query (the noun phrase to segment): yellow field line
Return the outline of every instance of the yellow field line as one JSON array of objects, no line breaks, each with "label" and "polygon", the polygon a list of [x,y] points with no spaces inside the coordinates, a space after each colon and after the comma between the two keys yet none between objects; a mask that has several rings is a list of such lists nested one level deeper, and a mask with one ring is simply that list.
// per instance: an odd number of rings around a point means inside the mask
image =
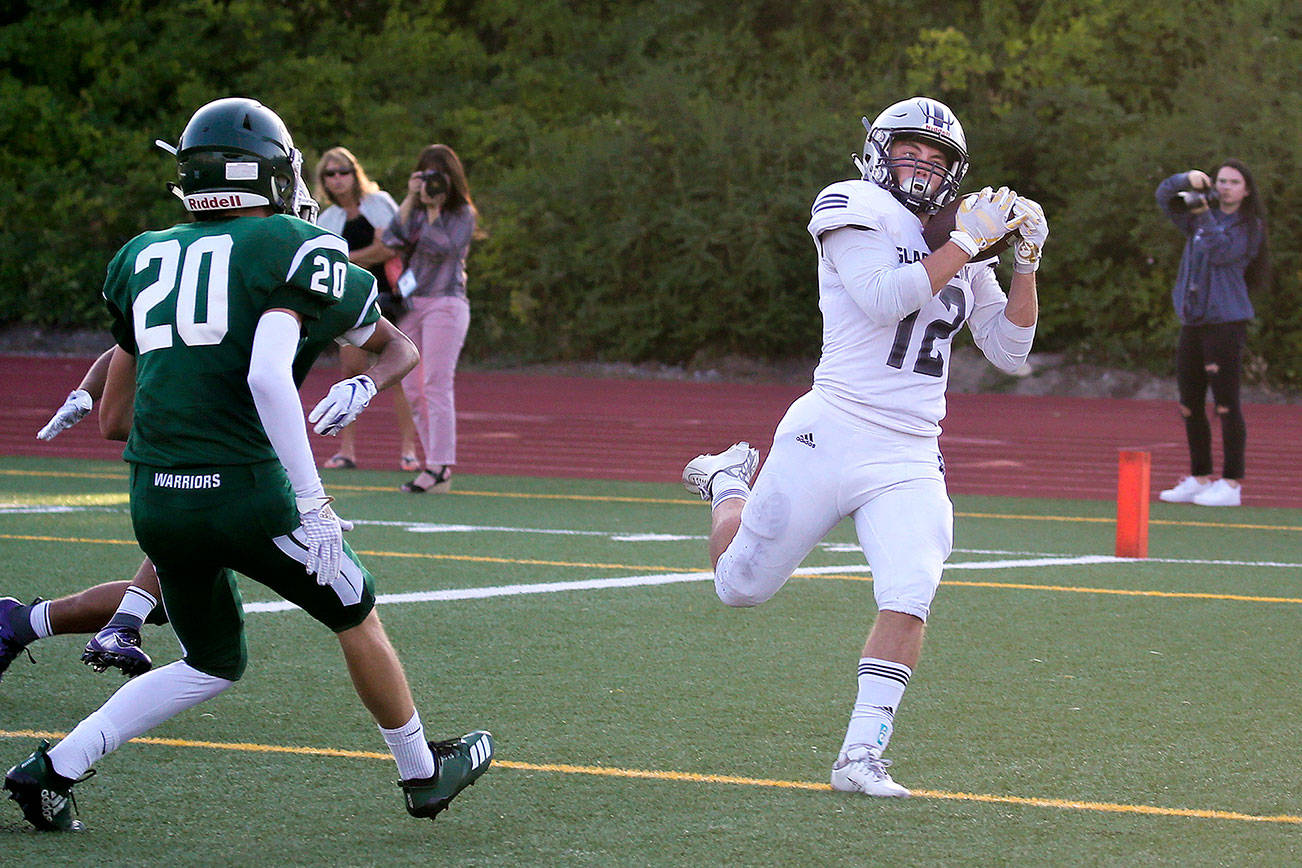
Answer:
[{"label": "yellow field line", "polygon": [[[988,582],[942,579],[942,586],[960,586],[986,588],[1049,591],[1148,597],[1204,599],[1254,602],[1302,604],[1302,598],[1271,597],[1195,592],[1177,592],[1073,586],[1044,585],[1027,583]],[[863,574],[845,574],[827,573],[801,576],[805,578],[831,579],[872,582],[871,576]]]},{"label": "yellow field line", "polygon": [[[1273,597],[1195,592],[1177,592],[1073,586],[1045,585],[1026,583],[988,582],[945,579],[944,585],[1004,589],[1034,590],[1131,596],[1219,600],[1272,603],[1302,603],[1302,598]],[[535,559],[429,553],[396,552],[358,549],[357,554],[369,557],[384,557],[458,562],[619,570],[624,571],[646,571],[654,573],[673,573],[694,572],[692,569],[659,565],[640,565],[617,563],[556,561]],[[136,546],[135,540],[79,538],[9,534],[0,534],[0,539],[23,541],[120,545]],[[872,582],[871,576],[866,574],[828,573],[797,577]]]},{"label": "yellow field line", "polygon": [[[1008,520],[1069,522],[1086,523],[1115,523],[1115,516],[1090,517],[1050,515],[1001,514],[956,512],[955,517]],[[1149,519],[1149,525],[1184,527],[1198,527],[1259,530],[1302,531],[1302,525],[1264,525],[1241,523],[1228,523],[1180,520]]]},{"label": "yellow field line", "polygon": [[[913,796],[919,798],[1115,813],[1131,813],[1144,815],[1295,824],[1302,824],[1302,815],[1257,815],[1221,810],[1176,808],[1136,804],[1096,802],[1036,797],[1026,797],[913,789]],[[505,769],[678,782],[720,784],[800,790],[831,791],[830,785],[823,783],[754,778],[740,776],[550,763],[532,763],[494,759],[494,765]],[[215,742],[145,736],[132,739],[136,743],[160,746],[248,752],[371,759],[391,761],[390,755],[381,752],[244,743]],[[0,730],[0,738],[64,738],[65,733],[29,730],[9,731]]]},{"label": "yellow field line", "polygon": [[127,545],[136,546],[137,542],[133,540],[126,540],[91,538],[63,537],[36,535],[8,534],[0,534],[0,539],[23,541],[32,541],[66,543],[78,543],[116,545]]},{"label": "yellow field line", "polygon": [[0,469],[0,475],[18,476],[99,479],[112,479],[125,481],[128,476],[124,473],[103,473],[81,472],[39,471],[8,469]]},{"label": "yellow field line", "polygon": [[[449,493],[455,496],[592,502],[697,505],[699,500],[676,497],[660,498],[624,496],[457,490]],[[1115,516],[1081,516],[1006,514],[970,512],[955,512],[956,517],[1027,521],[1048,521],[1074,523],[1115,523]],[[1270,525],[1158,519],[1150,519],[1150,525],[1185,527],[1199,527],[1302,532],[1302,525]],[[0,475],[126,480],[126,474],[110,474],[0,469]],[[392,492],[394,488],[386,486],[354,485],[330,483],[330,490],[361,492]]]},{"label": "yellow field line", "polygon": [[[461,562],[602,569],[629,570],[656,572],[690,572],[682,568],[654,565],[636,565],[590,562],[575,562],[534,559],[429,553],[398,552],[356,549],[356,553],[363,556],[454,561]],[[0,538],[5,540],[137,546],[136,540],[126,540],[11,534],[0,534]]]}]

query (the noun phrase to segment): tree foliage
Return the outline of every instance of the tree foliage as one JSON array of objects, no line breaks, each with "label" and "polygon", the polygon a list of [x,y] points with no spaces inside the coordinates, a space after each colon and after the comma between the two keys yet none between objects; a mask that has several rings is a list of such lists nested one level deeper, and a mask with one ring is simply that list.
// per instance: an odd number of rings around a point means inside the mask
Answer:
[{"label": "tree foliage", "polygon": [[729,353],[778,358],[811,355],[819,335],[812,247],[804,230],[810,201],[823,185],[854,173],[847,156],[863,144],[859,117],[916,92],[947,101],[965,122],[974,161],[967,188],[1006,183],[1041,201],[1053,227],[1042,276],[1039,348],[1087,354],[1104,361],[1166,369],[1176,325],[1168,301],[1182,240],[1157,211],[1151,195],[1161,177],[1237,155],[1253,168],[1269,209],[1275,279],[1250,337],[1253,370],[1281,383],[1302,384],[1302,194],[1290,178],[1302,138],[1302,9],[1287,0],[1180,0],[1136,5],[1122,0],[982,0],[927,9],[898,0],[740,0],[724,5],[691,0],[303,0],[179,0],[173,3],[55,1],[18,7],[0,29],[0,153],[9,180],[0,232],[0,318],[48,325],[103,325],[98,289],[109,256],[133,234],[183,219],[178,203],[163,192],[176,167],[152,142],[176,139],[191,111],[211,98],[255,96],[284,116],[309,161],[336,143],[350,147],[387,190],[400,191],[422,145],[445,141],[463,155],[489,237],[471,253],[472,354],[483,358],[656,360],[672,362]]}]

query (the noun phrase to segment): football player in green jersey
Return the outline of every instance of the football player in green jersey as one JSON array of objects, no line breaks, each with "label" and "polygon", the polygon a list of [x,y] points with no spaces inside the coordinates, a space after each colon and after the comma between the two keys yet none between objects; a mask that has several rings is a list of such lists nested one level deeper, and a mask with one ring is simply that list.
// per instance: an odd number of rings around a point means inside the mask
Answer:
[{"label": "football player in green jersey", "polygon": [[[165,625],[168,617],[158,603],[160,592],[152,561],[145,557],[131,581],[108,581],[54,600],[37,599],[27,606],[12,597],[0,597],[0,676],[31,643],[51,636],[81,633],[93,633],[80,658],[99,673],[114,667],[130,678],[152,669],[152,660],[142,647],[141,626],[146,622]],[[107,439],[126,440],[131,427],[134,391],[134,358],[115,345],[95,360],[76,388],[37,435],[38,439],[50,440],[85,417],[97,405],[101,432]],[[348,333],[354,323],[367,317],[373,301],[369,293],[349,292],[320,319],[312,324],[294,362],[294,381],[300,387],[313,363],[341,327]],[[364,376],[379,390],[396,385],[409,367],[414,345],[382,316],[361,346],[376,358]],[[310,417],[319,433],[336,434],[350,422],[336,416],[336,397],[356,395],[361,400],[369,393],[366,383],[350,378],[335,384]]]},{"label": "football player in green jersey", "polygon": [[[130,678],[152,669],[152,661],[143,648],[140,630],[144,622],[166,624],[166,614],[158,604],[160,592],[152,561],[145,557],[132,581],[108,581],[55,600],[36,599],[28,606],[11,597],[0,597],[0,675],[31,643],[55,635],[94,633],[80,659],[98,672],[115,667]],[[294,362],[294,381],[300,387],[315,360],[340,332],[366,341],[360,346],[376,358],[360,382],[352,377],[334,385],[310,416],[320,434],[336,434],[357,416],[339,419],[336,397],[353,396],[363,401],[369,393],[368,379],[378,391],[398,383],[409,367],[414,345],[390,323],[380,316],[368,338],[366,328],[353,333],[354,324],[372,319],[373,294],[358,290],[346,294],[316,321],[310,323]],[[135,379],[134,358],[115,345],[96,359],[79,384],[36,436],[48,441],[83,419],[97,405],[101,432],[107,439],[126,440],[131,428]],[[353,285],[364,289],[364,281]]]},{"label": "football player in green jersey", "polygon": [[[188,708],[219,694],[242,676],[247,656],[235,570],[255,578],[336,632],[356,691],[376,721],[397,763],[409,814],[432,818],[489,767],[493,740],[484,730],[446,741],[427,742],[403,670],[374,610],[373,579],[341,537],[351,525],[335,516],[314,464],[294,380],[295,357],[304,341],[358,283],[374,297],[374,278],[348,262],[344,241],[295,216],[309,199],[299,174],[302,159],[278,115],[253,100],[223,98],[200,108],[188,122],[176,150],[182,199],[197,220],[129,241],[110,264],[104,290],[117,344],[134,358],[136,387],[132,422],[124,457],[130,466],[131,514],[137,538],[157,570],[161,593],[185,658],[130,680],[53,748],[45,743],[5,776],[4,787],[38,830],[68,830],[81,825],[73,818],[69,792],[99,758]],[[347,424],[375,393],[375,384],[364,376],[337,385],[312,414],[320,429]],[[372,326],[379,312],[369,303],[366,315],[330,335]]]}]

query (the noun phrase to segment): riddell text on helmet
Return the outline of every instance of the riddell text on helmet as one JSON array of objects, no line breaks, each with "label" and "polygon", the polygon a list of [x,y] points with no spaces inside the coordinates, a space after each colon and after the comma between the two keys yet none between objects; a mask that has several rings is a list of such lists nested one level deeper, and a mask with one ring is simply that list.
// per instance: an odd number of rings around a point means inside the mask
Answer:
[{"label": "riddell text on helmet", "polygon": [[194,194],[185,196],[185,203],[188,209],[193,211],[204,210],[242,208],[268,204],[265,197],[238,193],[221,193],[219,194]]}]

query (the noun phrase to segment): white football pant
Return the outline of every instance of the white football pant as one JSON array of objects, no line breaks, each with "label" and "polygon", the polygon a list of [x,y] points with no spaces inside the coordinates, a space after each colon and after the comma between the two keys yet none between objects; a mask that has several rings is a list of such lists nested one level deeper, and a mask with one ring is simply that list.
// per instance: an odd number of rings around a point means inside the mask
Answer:
[{"label": "white football pant", "polygon": [[794,401],[776,430],[774,443],[743,511],[741,528],[715,567],[715,588],[720,599],[730,606],[754,606],[774,596],[810,551],[846,516],[852,516],[863,552],[872,571],[877,608],[913,615],[925,621],[953,542],[953,508],[946,491],[937,438],[908,435],[854,419],[830,407],[813,391]]}]

